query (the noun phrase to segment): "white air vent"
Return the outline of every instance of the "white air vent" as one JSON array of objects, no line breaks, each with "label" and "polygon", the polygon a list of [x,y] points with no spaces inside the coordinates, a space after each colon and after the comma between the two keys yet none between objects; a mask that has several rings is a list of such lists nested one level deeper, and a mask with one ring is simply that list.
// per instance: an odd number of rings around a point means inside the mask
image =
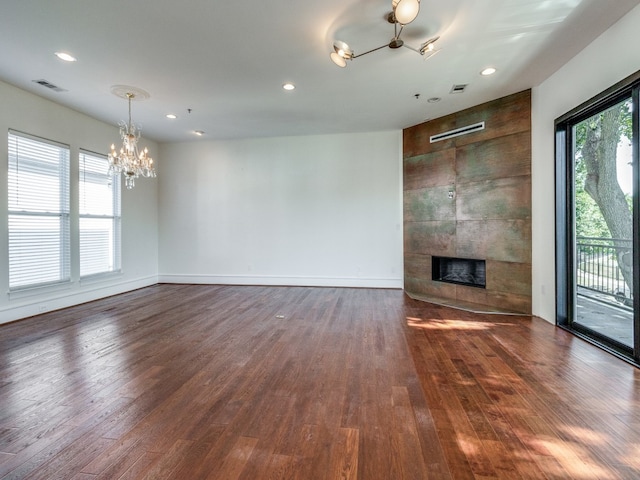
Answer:
[{"label": "white air vent", "polygon": [[430,143],[433,143],[444,140],[459,136],[464,135],[483,130],[485,129],[485,121],[481,122],[464,127],[452,130],[439,134],[430,136]]},{"label": "white air vent", "polygon": [[40,80],[33,80],[33,82],[52,90],[56,92],[63,92],[68,91],[51,83],[46,80],[42,79],[38,79]]},{"label": "white air vent", "polygon": [[457,85],[453,85],[451,90],[450,91],[451,94],[462,93],[464,92],[468,85],[469,84],[455,84]]}]

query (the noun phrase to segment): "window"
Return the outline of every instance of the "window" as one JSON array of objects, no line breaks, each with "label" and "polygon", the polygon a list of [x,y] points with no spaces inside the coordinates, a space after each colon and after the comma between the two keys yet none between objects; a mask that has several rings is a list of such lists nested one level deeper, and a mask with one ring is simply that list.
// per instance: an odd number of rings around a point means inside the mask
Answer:
[{"label": "window", "polygon": [[640,366],[640,248],[640,236],[638,228],[640,224],[640,199],[638,195],[640,131],[640,71],[556,120],[556,254],[557,324],[590,341]]},{"label": "window", "polygon": [[8,139],[8,223],[9,245],[9,281],[10,289],[16,289],[70,281],[69,173],[69,147],[50,141],[9,130]]},{"label": "window", "polygon": [[120,183],[118,177],[110,173],[107,157],[85,151],[81,151],[79,159],[79,225],[80,247],[80,273],[81,277],[112,272],[120,270],[120,227],[121,223],[120,194]]}]

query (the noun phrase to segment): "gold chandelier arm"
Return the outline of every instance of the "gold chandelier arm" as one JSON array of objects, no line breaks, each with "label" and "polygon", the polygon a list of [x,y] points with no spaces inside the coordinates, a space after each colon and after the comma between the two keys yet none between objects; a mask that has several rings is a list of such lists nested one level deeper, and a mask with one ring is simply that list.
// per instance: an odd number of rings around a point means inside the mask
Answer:
[{"label": "gold chandelier arm", "polygon": [[384,44],[384,45],[375,48],[365,52],[357,55],[354,55],[350,58],[354,59],[368,54],[387,47],[389,46],[388,44]]},{"label": "gold chandelier arm", "polygon": [[[404,26],[396,22],[394,22],[394,39],[399,39],[400,36],[403,30]],[[400,25],[400,29],[398,32],[398,25]]]}]

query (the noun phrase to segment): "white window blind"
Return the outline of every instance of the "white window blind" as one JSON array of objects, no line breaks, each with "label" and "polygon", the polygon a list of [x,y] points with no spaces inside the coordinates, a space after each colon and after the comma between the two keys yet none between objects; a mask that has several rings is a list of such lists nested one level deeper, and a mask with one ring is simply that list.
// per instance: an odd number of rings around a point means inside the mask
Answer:
[{"label": "white window blind", "polygon": [[69,147],[61,144],[10,130],[8,134],[8,202],[9,262],[9,281],[10,289],[16,289],[70,281],[69,175]]},{"label": "white window blind", "polygon": [[120,270],[120,236],[121,212],[120,203],[121,199],[119,177],[109,174],[108,157],[85,151],[81,151],[79,161],[79,201],[80,267],[80,273],[81,277],[112,272]]}]

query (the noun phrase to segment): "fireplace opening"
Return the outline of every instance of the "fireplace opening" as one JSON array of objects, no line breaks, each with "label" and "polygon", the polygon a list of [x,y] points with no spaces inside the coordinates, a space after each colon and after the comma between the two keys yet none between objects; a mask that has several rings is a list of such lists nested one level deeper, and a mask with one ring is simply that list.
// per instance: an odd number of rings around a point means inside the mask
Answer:
[{"label": "fireplace opening", "polygon": [[432,280],[437,281],[481,288],[486,288],[486,265],[485,260],[432,256]]}]

